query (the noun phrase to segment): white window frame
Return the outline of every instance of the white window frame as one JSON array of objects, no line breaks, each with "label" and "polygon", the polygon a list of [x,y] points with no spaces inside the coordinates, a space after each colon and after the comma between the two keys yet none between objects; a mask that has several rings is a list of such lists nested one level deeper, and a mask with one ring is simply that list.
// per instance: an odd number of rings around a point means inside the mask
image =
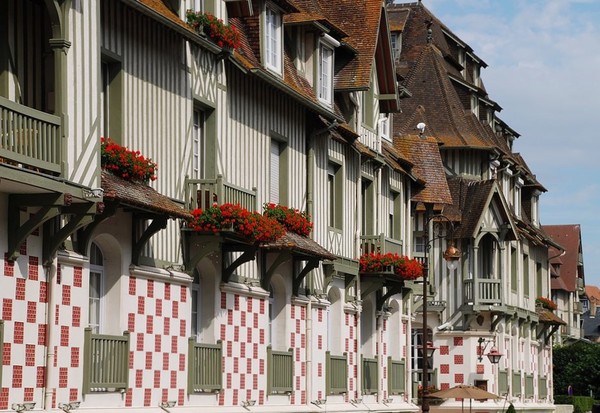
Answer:
[{"label": "white window frame", "polygon": [[[92,242],[90,250],[90,265],[89,288],[89,307],[88,326],[92,329],[92,333],[99,334],[103,332],[102,327],[104,323],[104,264],[92,263],[93,256],[91,253],[93,248],[97,248],[100,254],[100,259],[104,260],[102,251],[97,244],[93,243]],[[92,297],[92,284],[95,278],[97,281],[97,297]],[[98,320],[92,320],[92,313],[93,303],[96,303],[97,309],[95,316]]]},{"label": "white window frame", "polygon": [[282,46],[283,40],[282,16],[279,10],[267,4],[265,11],[264,26],[264,49],[265,55],[264,62],[266,68],[279,74],[282,74],[283,48]]},{"label": "white window frame", "polygon": [[205,142],[205,112],[197,108],[194,108],[193,113],[193,129],[192,133],[193,147],[193,161],[192,169],[194,178],[199,179],[204,178],[204,161],[206,157]]},{"label": "white window frame", "polygon": [[269,178],[270,182],[269,201],[276,204],[280,204],[280,176],[281,154],[281,143],[275,139],[271,140],[270,153],[270,174]]},{"label": "white window frame", "polygon": [[331,104],[333,99],[333,74],[334,52],[333,48],[323,42],[319,42],[319,57],[318,80],[318,93],[319,101],[327,104]]}]

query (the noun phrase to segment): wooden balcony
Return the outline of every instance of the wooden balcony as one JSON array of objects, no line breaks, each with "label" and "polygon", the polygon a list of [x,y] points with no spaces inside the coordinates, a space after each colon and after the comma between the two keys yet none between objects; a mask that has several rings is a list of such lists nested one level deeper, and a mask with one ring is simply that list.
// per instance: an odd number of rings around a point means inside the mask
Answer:
[{"label": "wooden balcony", "polygon": [[215,392],[222,389],[222,344],[220,341],[216,344],[197,343],[194,338],[189,338],[188,377],[188,394],[204,392]]},{"label": "wooden balcony", "polygon": [[185,194],[186,209],[192,210],[197,208],[204,209],[211,206],[216,203],[220,205],[226,203],[238,204],[242,207],[250,211],[257,211],[256,198],[256,188],[249,190],[225,182],[222,175],[218,175],[216,179],[186,179]]},{"label": "wooden balcony", "polygon": [[404,394],[406,391],[406,376],[405,378],[406,371],[405,362],[402,360],[394,360],[390,357],[388,357],[388,369],[389,373],[388,382],[388,391],[390,395]]},{"label": "wooden balcony", "polygon": [[0,96],[0,163],[5,163],[50,174],[61,174],[61,122],[59,117],[24,106]]},{"label": "wooden balcony", "polygon": [[291,349],[288,351],[273,351],[270,347],[267,349],[267,353],[268,394],[290,394],[293,390],[293,352]]},{"label": "wooden balcony", "polygon": [[361,254],[370,253],[379,253],[383,254],[388,253],[396,253],[403,256],[403,246],[402,241],[393,239],[386,236],[382,233],[378,235],[365,235],[360,237],[361,241]]},{"label": "wooden balcony", "polygon": [[482,305],[486,306],[493,305],[498,305],[502,304],[501,287],[501,280],[477,278],[475,279],[470,279],[464,280],[464,300],[467,305],[478,306]]},{"label": "wooden balcony", "polygon": [[374,394],[378,393],[378,371],[377,358],[362,358],[362,394]]},{"label": "wooden balcony", "polygon": [[92,334],[91,328],[86,328],[84,336],[84,367],[83,394],[88,394],[94,392],[101,392],[128,389],[130,339],[129,332],[125,332],[123,336],[116,336],[96,334]]},{"label": "wooden balcony", "polygon": [[347,392],[348,373],[347,375],[348,365],[347,356],[344,352],[344,355],[340,356],[331,355],[329,351],[326,354],[326,376],[327,380],[326,385],[326,394],[343,394]]}]

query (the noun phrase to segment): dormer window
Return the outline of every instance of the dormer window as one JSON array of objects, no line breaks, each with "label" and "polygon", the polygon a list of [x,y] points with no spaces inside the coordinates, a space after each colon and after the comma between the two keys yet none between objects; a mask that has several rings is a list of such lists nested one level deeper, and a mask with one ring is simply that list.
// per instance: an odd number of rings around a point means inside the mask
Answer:
[{"label": "dormer window", "polygon": [[321,42],[319,50],[320,59],[319,76],[319,99],[323,102],[330,104],[332,101],[333,75],[333,49]]},{"label": "dormer window", "polygon": [[340,46],[339,42],[327,34],[322,34],[319,43],[319,50],[318,71],[317,69],[318,76],[317,93],[320,101],[327,104],[331,104],[333,99],[333,79],[334,57],[334,48]]},{"label": "dormer window", "polygon": [[265,62],[266,68],[280,74],[282,73],[282,17],[279,11],[267,5],[265,14],[264,31],[264,40]]}]

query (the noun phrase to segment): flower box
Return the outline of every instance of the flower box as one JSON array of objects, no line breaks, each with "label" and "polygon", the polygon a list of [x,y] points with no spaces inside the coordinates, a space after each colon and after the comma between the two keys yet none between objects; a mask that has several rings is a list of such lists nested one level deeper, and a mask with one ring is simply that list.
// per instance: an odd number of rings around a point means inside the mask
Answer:
[{"label": "flower box", "polygon": [[536,306],[540,307],[553,311],[557,309],[557,304],[550,299],[545,297],[537,297],[535,301]]},{"label": "flower box", "polygon": [[381,254],[379,253],[369,253],[362,255],[359,261],[360,272],[366,274],[371,274],[375,273],[382,274],[394,274],[403,280],[415,280],[423,275],[423,268],[421,263],[414,259],[394,253]]},{"label": "flower box", "polygon": [[285,227],[287,231],[293,232],[302,236],[309,236],[313,228],[313,225],[309,215],[296,209],[288,207],[283,205],[271,203],[265,203],[263,206],[264,210],[263,214],[268,217],[274,218]]},{"label": "flower box", "polygon": [[156,174],[157,168],[157,164],[151,160],[141,155],[139,151],[133,151],[113,142],[110,138],[101,137],[101,167],[117,176],[127,180],[135,180],[143,182],[153,181],[157,179]]},{"label": "flower box", "polygon": [[240,47],[240,33],[235,27],[224,24],[223,20],[216,17],[210,13],[196,12],[192,10],[187,10],[186,15],[187,24],[193,28],[198,34],[204,34],[216,43],[219,47],[230,50]]}]

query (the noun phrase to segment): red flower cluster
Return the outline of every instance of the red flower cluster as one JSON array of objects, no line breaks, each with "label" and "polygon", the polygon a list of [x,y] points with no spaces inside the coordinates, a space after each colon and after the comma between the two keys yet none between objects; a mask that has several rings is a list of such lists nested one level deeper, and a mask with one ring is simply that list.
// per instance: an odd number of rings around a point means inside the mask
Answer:
[{"label": "red flower cluster", "polygon": [[286,228],[286,230],[290,231],[302,236],[309,236],[313,228],[313,225],[308,214],[299,211],[299,210],[278,204],[270,203],[263,204],[264,210],[263,214],[268,217],[274,218]]},{"label": "red flower cluster", "polygon": [[363,254],[360,258],[359,262],[360,268],[360,272],[368,273],[373,272],[377,272],[392,271],[401,278],[405,280],[413,280],[423,276],[423,267],[421,263],[414,259],[394,253],[381,254],[379,253],[371,253],[369,254]]},{"label": "red flower cluster", "polygon": [[187,10],[186,14],[187,24],[191,26],[196,32],[204,31],[221,48],[225,47],[233,49],[240,47],[240,34],[236,27],[225,25],[222,19],[218,19],[213,15],[209,13],[195,12],[192,10]]},{"label": "red flower cluster", "polygon": [[550,299],[549,299],[545,297],[537,297],[535,301],[536,305],[547,309],[552,311],[557,309],[557,304]]},{"label": "red flower cluster", "polygon": [[122,178],[130,180],[137,180],[146,182],[150,180],[156,180],[157,164],[150,159],[143,157],[139,151],[132,151],[113,142],[108,138],[101,137],[101,167],[106,170]]},{"label": "red flower cluster", "polygon": [[225,230],[230,229],[240,233],[249,238],[261,242],[267,242],[276,240],[285,234],[285,230],[283,226],[274,219],[264,216],[256,212],[250,212],[238,204],[225,203],[219,206],[215,204],[211,207],[204,210],[198,209],[191,211],[193,218],[187,223],[187,227],[195,231],[199,231],[216,233]]}]

